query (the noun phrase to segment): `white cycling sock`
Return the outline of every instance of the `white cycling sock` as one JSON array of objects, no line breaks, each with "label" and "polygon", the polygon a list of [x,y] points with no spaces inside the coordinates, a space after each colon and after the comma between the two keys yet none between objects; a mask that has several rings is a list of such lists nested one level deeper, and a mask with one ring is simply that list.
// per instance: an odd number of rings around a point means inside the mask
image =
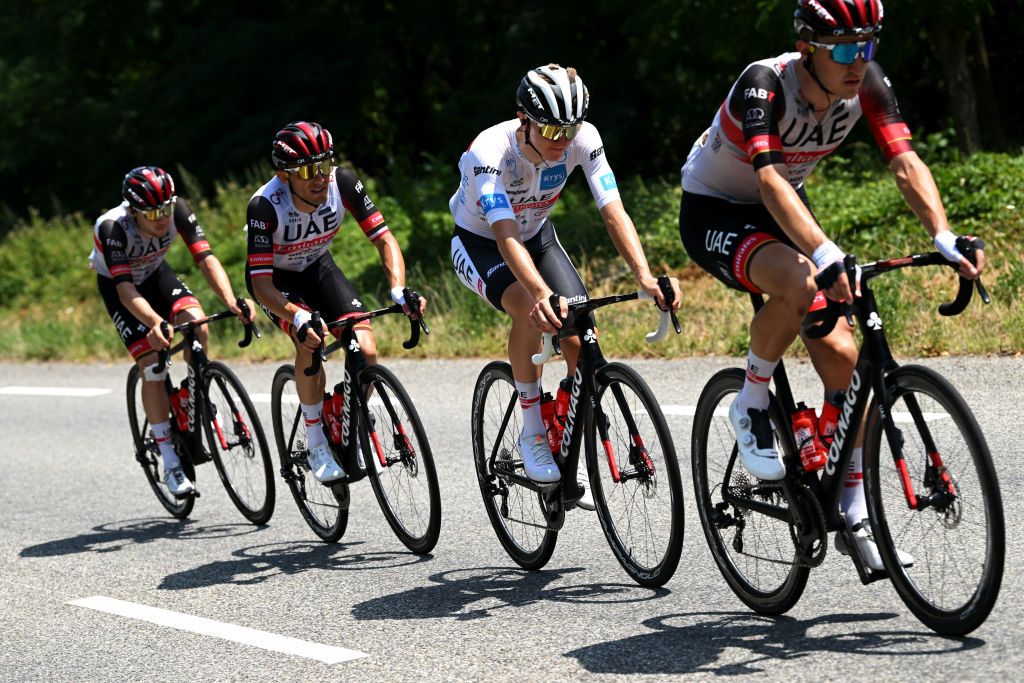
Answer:
[{"label": "white cycling sock", "polygon": [[164,422],[152,424],[151,427],[163,461],[164,471],[180,467],[180,459],[173,446],[170,433],[171,431],[169,420]]},{"label": "white cycling sock", "polygon": [[862,447],[857,447],[853,449],[840,500],[840,508],[845,517],[848,527],[852,527],[868,517],[864,493],[862,463]]},{"label": "white cycling sock", "polygon": [[321,418],[322,410],[322,404],[311,404],[300,403],[307,434],[307,449],[311,449],[320,445],[326,443],[327,439],[323,429]]},{"label": "white cycling sock", "polygon": [[745,381],[743,387],[737,397],[736,402],[742,413],[751,408],[763,410],[769,406],[769,382],[779,360],[767,361],[755,355],[751,349],[748,353],[748,362]]},{"label": "white cycling sock", "polygon": [[515,381],[516,388],[518,392],[523,416],[523,426],[522,435],[533,436],[544,434],[545,430],[540,410],[541,388],[541,379],[530,382]]}]

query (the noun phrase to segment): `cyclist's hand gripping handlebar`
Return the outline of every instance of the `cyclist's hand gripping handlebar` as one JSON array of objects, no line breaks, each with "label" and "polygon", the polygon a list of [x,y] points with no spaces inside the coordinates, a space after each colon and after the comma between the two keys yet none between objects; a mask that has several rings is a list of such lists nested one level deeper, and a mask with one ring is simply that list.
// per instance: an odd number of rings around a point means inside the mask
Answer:
[{"label": "cyclist's hand gripping handlebar", "polygon": [[[668,331],[669,321],[672,324],[677,334],[681,334],[681,327],[675,313],[672,309],[672,305],[674,302],[674,295],[669,277],[665,275],[658,276],[658,284],[667,306],[667,310],[660,310],[659,328],[654,332],[646,334],[645,338],[648,343],[655,343],[664,338]],[[643,291],[639,291],[638,295],[640,299],[656,300],[655,298]]]},{"label": "cyclist's hand gripping handlebar", "polygon": [[321,341],[318,347],[313,353],[310,367],[304,370],[305,375],[311,377],[319,373],[323,363],[326,359],[326,355],[324,349],[323,328],[321,316],[319,311],[313,311],[309,324],[311,330],[320,337]]},{"label": "cyclist's hand gripping handlebar", "polygon": [[[252,337],[261,338],[261,332],[253,320],[244,325],[245,333],[243,340],[238,343],[239,347],[243,348],[248,346],[252,342]],[[251,319],[251,312],[244,298],[237,298],[236,304],[243,314],[245,318]]]},{"label": "cyclist's hand gripping handlebar", "polygon": [[[941,304],[938,309],[939,313],[944,316],[960,315],[969,303],[975,287],[984,304],[990,303],[990,298],[980,279],[971,280],[960,275],[958,293],[952,302]],[[957,249],[971,264],[976,264],[976,251],[985,247],[983,240],[976,238],[962,237],[957,237],[956,244]],[[949,263],[952,267],[956,268],[957,264]]]},{"label": "cyclist's hand gripping handlebar", "polygon": [[[169,356],[169,346],[168,348],[162,349],[158,352],[158,362],[155,371],[156,375],[162,373],[171,363]],[[161,321],[159,326],[164,338],[169,340],[171,333],[171,329],[169,325],[166,321]]]},{"label": "cyclist's hand gripping handlebar", "polygon": [[421,326],[424,333],[430,335],[430,330],[423,318],[420,295],[415,291],[408,288],[403,288],[403,296],[411,312],[415,313],[416,319],[410,318],[410,337],[407,341],[403,342],[403,347],[408,350],[414,348],[419,342]]},{"label": "cyclist's hand gripping handlebar", "polygon": [[[844,314],[848,323],[853,326],[852,310],[848,302],[839,302],[828,299],[826,306],[809,314],[802,325],[802,329],[806,336],[813,339],[820,339],[831,333],[835,326],[840,312]],[[856,276],[856,258],[852,255],[847,255],[842,262],[837,261],[815,274],[815,283],[819,291],[824,291],[833,285],[841,273],[846,272],[851,283]]]}]

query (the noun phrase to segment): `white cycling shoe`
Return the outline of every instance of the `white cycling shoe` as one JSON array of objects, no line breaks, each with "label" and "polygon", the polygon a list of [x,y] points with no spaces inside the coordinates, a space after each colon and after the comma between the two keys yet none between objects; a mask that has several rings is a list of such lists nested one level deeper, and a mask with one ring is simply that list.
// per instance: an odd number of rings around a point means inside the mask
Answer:
[{"label": "white cycling shoe", "polygon": [[193,484],[187,477],[180,466],[165,470],[164,482],[171,494],[176,497],[181,498],[192,494],[196,491]]},{"label": "white cycling shoe", "polygon": [[308,463],[315,479],[321,483],[329,483],[345,477],[345,473],[341,466],[335,461],[332,451],[327,443],[323,443],[310,449],[307,458]]},{"label": "white cycling shoe", "polygon": [[740,459],[744,468],[756,478],[769,481],[782,480],[785,475],[785,468],[781,458],[774,446],[774,439],[768,410],[749,409],[745,415],[741,413],[735,401],[729,408],[729,418],[736,437]]},{"label": "white cycling shoe", "polygon": [[560,472],[552,456],[547,440],[544,435],[537,435],[531,436],[521,435],[519,440],[520,450],[522,455],[526,476],[537,483],[554,483],[560,480]]},{"label": "white cycling shoe", "polygon": [[[865,519],[849,528],[856,545],[858,554],[863,564],[875,571],[881,571],[885,568],[875,541],[869,520]],[[850,550],[846,545],[841,533],[836,532],[834,544],[837,551],[844,555],[850,555]],[[905,568],[914,565],[914,556],[897,549],[897,554],[901,563]]]}]

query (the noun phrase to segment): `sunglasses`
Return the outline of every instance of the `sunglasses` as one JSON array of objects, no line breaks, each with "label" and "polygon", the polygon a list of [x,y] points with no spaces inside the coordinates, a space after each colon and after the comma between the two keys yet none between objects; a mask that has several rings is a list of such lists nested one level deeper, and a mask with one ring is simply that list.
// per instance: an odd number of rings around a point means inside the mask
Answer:
[{"label": "sunglasses", "polygon": [[289,173],[293,173],[303,180],[309,180],[314,178],[318,175],[322,175],[327,176],[330,172],[333,165],[333,158],[329,157],[320,161],[292,168],[286,169]]},{"label": "sunglasses", "polygon": [[857,42],[830,44],[808,41],[812,48],[810,52],[814,53],[814,48],[822,48],[829,52],[833,61],[843,65],[849,65],[854,63],[859,54],[866,63],[872,61],[877,50],[878,39],[871,39],[863,42]]},{"label": "sunglasses", "polygon": [[136,209],[137,213],[143,215],[147,220],[156,221],[169,216],[173,213],[176,197],[173,197],[163,204],[155,208],[146,210],[140,210]]},{"label": "sunglasses", "polygon": [[574,138],[578,133],[582,124],[580,123],[567,126],[545,125],[538,124],[539,132],[542,137],[552,141],[556,141],[563,137],[570,140]]}]

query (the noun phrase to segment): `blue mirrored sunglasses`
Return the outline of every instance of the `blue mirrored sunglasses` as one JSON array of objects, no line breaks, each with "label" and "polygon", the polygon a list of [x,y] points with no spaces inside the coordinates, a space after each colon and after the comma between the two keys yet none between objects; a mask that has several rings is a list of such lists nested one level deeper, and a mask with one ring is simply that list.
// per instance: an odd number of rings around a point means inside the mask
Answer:
[{"label": "blue mirrored sunglasses", "polygon": [[849,65],[854,63],[859,54],[866,63],[872,61],[877,50],[878,39],[871,39],[866,41],[831,44],[809,41],[812,48],[819,48],[827,50],[830,54],[833,61],[843,65]]}]

